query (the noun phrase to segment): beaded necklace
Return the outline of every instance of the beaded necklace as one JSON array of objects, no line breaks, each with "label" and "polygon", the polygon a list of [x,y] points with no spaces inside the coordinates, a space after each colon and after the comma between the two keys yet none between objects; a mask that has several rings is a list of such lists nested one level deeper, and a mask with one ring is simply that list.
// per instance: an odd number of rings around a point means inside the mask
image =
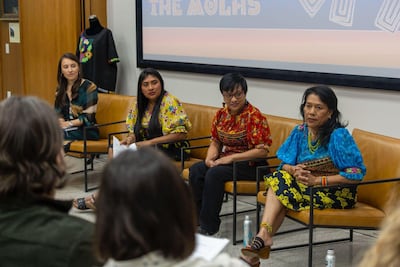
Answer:
[{"label": "beaded necklace", "polygon": [[315,144],[312,144],[312,139],[311,132],[308,132],[308,146],[309,150],[313,155],[318,148],[320,144],[320,140],[319,138]]}]

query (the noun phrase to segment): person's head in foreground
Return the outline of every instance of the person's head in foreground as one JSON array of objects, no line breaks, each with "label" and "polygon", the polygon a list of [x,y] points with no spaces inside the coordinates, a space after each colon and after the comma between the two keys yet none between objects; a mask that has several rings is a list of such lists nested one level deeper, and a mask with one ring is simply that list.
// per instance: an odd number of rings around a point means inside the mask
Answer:
[{"label": "person's head in foreground", "polygon": [[387,215],[381,226],[381,230],[377,239],[373,245],[365,252],[361,262],[358,266],[361,267],[378,267],[382,266],[389,267],[395,267],[400,266],[400,241],[399,237],[400,233],[400,184],[396,182],[393,186],[388,204],[386,208]]},{"label": "person's head in foreground", "polygon": [[0,103],[0,197],[17,196],[34,196],[53,197],[55,188],[63,184],[63,177],[65,173],[65,165],[63,156],[63,137],[59,125],[57,117],[52,107],[45,102],[35,97],[20,97],[14,96],[5,100]]},{"label": "person's head in foreground", "polygon": [[74,216],[70,216],[68,212],[71,207],[71,202],[54,198],[56,189],[64,185],[64,175],[66,171],[63,147],[63,134],[55,111],[48,103],[35,97],[12,97],[0,103],[0,234],[0,266],[55,266],[76,267],[101,266],[93,256],[93,237],[94,227],[92,223]]},{"label": "person's head in foreground", "polygon": [[105,260],[111,258],[120,261],[138,258],[148,253],[157,251],[161,253],[163,257],[178,260],[186,258],[193,252],[195,244],[195,232],[196,228],[194,213],[195,209],[190,190],[178,173],[177,169],[165,155],[151,147],[145,147],[135,151],[125,151],[109,162],[104,169],[101,180],[101,185],[96,203],[97,210],[96,233],[96,248],[100,257]]}]

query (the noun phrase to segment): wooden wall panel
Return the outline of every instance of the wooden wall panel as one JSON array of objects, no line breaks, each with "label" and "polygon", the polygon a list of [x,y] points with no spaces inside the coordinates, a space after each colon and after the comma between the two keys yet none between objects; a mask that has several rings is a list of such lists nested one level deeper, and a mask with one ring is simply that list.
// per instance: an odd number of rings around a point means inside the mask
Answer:
[{"label": "wooden wall panel", "polygon": [[[9,22],[18,23],[18,21],[10,21],[2,20],[0,23],[0,32],[1,62],[0,60],[2,66],[0,68],[1,76],[0,83],[1,91],[0,98],[5,98],[7,91],[11,91],[12,95],[23,95],[24,93],[23,79],[22,62],[22,52],[21,43],[10,43],[9,36]],[[9,54],[5,54],[5,45],[7,42],[9,45]]]},{"label": "wooden wall panel", "polygon": [[107,0],[85,0],[85,28],[89,28],[89,16],[91,15],[95,15],[98,17],[99,21],[103,27],[107,27]]},{"label": "wooden wall panel", "polygon": [[56,77],[58,60],[61,55],[66,52],[75,52],[80,31],[80,4],[78,0],[20,0],[21,42],[22,40],[23,66],[24,74],[25,94],[38,96],[53,104],[56,84],[57,84]]},{"label": "wooden wall panel", "polygon": [[[3,91],[3,76],[2,72],[3,66],[3,57],[1,52],[0,54],[0,100],[4,98],[5,93]],[[0,27],[0,46],[2,45],[3,41],[2,38],[2,34],[3,30],[1,26]],[[1,47],[0,48],[1,50]]]},{"label": "wooden wall panel", "polygon": [[[21,44],[10,44],[11,51],[16,53],[12,54],[16,59],[10,57],[4,53],[4,41],[8,33],[7,24],[2,21],[0,27],[0,50],[0,98],[4,97],[6,93],[5,84],[12,89],[15,94],[35,95],[44,99],[53,105],[56,83],[57,85],[56,77],[58,60],[61,55],[66,52],[70,52],[75,53],[80,32],[85,28],[89,26],[88,19],[91,14],[95,14],[103,26],[107,27],[107,0],[19,0],[19,15]],[[85,7],[85,16],[86,26],[82,28],[81,13],[81,5],[84,1]],[[13,75],[5,74],[5,70],[11,71]],[[14,81],[11,86],[9,81]]]},{"label": "wooden wall panel", "polygon": [[[3,93],[3,85],[2,70],[2,57],[0,54],[0,64],[1,62],[0,67],[0,100],[4,98],[4,94],[6,93]],[[1,35],[1,31],[0,29],[0,33]]]}]

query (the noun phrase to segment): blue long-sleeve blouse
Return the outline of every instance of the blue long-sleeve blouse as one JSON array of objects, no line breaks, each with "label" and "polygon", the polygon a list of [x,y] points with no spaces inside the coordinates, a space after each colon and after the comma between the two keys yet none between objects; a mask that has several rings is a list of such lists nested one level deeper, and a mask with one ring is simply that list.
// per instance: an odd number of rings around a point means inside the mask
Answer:
[{"label": "blue long-sleeve blouse", "polygon": [[308,128],[306,124],[302,124],[296,126],[277,152],[277,157],[282,161],[280,167],[284,164],[295,165],[307,161],[329,157],[331,158],[334,164],[339,170],[339,174],[344,177],[351,180],[362,180],[365,175],[366,171],[362,156],[352,136],[346,128],[336,128],[331,134],[328,145],[320,146],[312,153],[309,148],[308,143]]}]

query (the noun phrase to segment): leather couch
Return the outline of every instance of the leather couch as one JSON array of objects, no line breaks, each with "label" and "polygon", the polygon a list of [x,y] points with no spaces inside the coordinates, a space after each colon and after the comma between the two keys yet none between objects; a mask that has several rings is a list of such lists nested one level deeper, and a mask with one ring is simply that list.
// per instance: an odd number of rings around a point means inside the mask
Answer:
[{"label": "leather couch", "polygon": [[99,93],[97,106],[96,117],[97,122],[96,126],[99,130],[99,140],[76,140],[70,144],[70,149],[68,153],[70,156],[83,158],[84,186],[85,192],[97,188],[97,186],[89,189],[88,172],[89,170],[93,170],[93,159],[88,169],[87,159],[92,158],[96,155],[108,153],[109,143],[109,139],[112,133],[121,132],[126,131],[125,120],[129,110],[136,100],[136,96],[130,96],[114,94]]}]

